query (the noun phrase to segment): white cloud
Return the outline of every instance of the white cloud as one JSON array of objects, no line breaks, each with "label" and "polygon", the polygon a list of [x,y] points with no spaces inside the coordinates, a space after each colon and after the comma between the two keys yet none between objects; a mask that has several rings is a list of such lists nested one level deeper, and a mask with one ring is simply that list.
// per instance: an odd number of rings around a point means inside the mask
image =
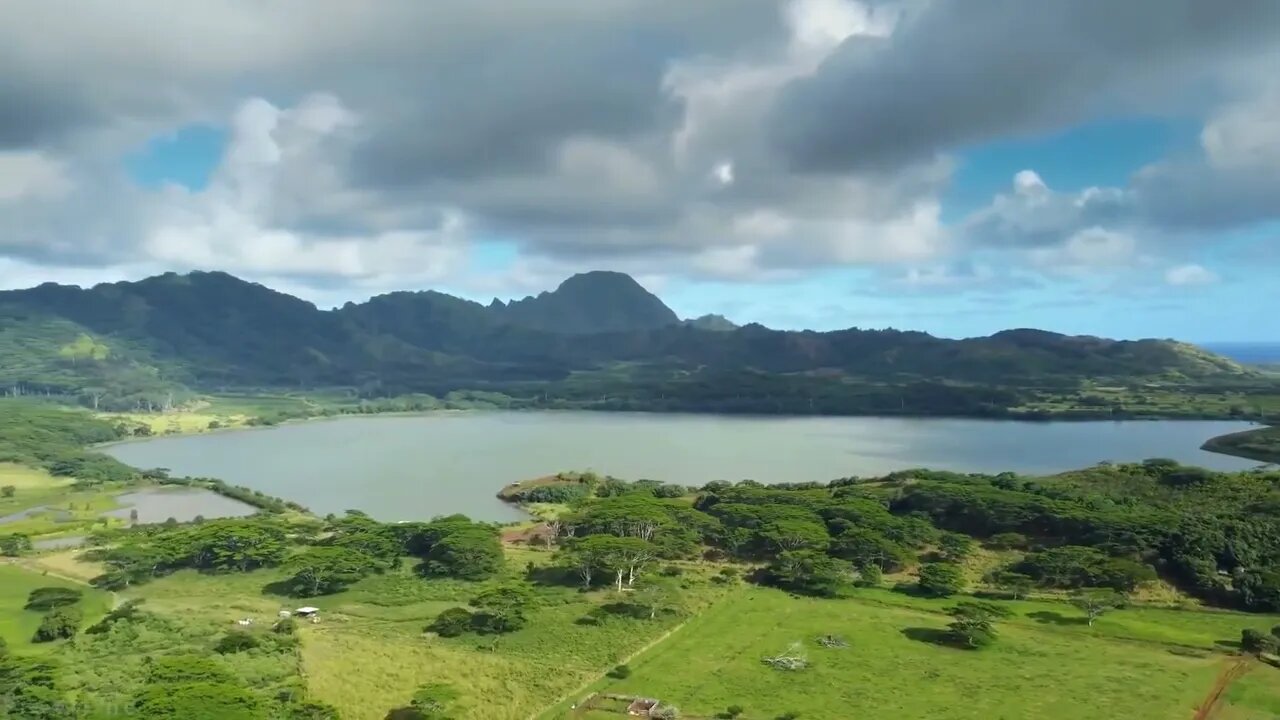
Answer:
[{"label": "white cloud", "polygon": [[0,152],[0,203],[30,200],[48,200],[63,197],[72,189],[72,183],[67,173],[66,164],[37,151],[16,151],[12,152]]},{"label": "white cloud", "polygon": [[1217,282],[1219,278],[1217,274],[1198,264],[1187,264],[1169,268],[1165,274],[1165,280],[1167,284],[1180,287],[1209,285]]},{"label": "white cloud", "polygon": [[1139,258],[1136,239],[1132,236],[1098,227],[1093,227],[1075,233],[1059,246],[1030,250],[1030,258],[1033,265],[1051,274],[1079,274],[1115,270],[1134,264]]},{"label": "white cloud", "polygon": [[244,102],[234,115],[228,147],[207,188],[194,193],[173,186],[160,195],[152,210],[153,223],[141,248],[150,260],[181,269],[220,269],[260,276],[332,277],[393,283],[410,279],[430,280],[443,278],[465,260],[466,223],[461,211],[442,209],[434,224],[380,229],[375,221],[342,233],[307,230],[312,214],[349,209],[354,223],[366,218],[365,211],[378,209],[360,204],[366,199],[344,186],[332,160],[341,151],[344,131],[358,126],[358,118],[332,96],[319,95],[306,98],[294,108],[280,109],[260,98]]}]

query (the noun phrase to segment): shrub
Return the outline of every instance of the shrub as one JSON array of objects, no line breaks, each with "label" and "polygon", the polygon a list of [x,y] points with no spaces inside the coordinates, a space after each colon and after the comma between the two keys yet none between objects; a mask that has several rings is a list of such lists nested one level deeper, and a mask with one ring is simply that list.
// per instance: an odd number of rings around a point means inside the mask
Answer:
[{"label": "shrub", "polygon": [[78,631],[82,616],[79,608],[64,606],[50,611],[42,619],[41,623],[33,637],[33,642],[39,643],[73,637]]},{"label": "shrub", "polygon": [[440,613],[425,630],[433,632],[442,637],[457,637],[471,630],[473,620],[472,613],[461,606],[447,609]]},{"label": "shrub", "polygon": [[1256,654],[1267,653],[1275,653],[1280,645],[1276,637],[1255,629],[1246,629],[1242,631],[1241,640],[1241,648],[1247,652]]},{"label": "shrub", "polygon": [[921,566],[917,587],[921,593],[936,597],[948,597],[961,591],[964,586],[964,580],[961,568],[957,565],[949,563],[932,563]]},{"label": "shrub", "polygon": [[251,633],[240,630],[233,630],[227,632],[218,642],[213,649],[220,654],[233,654],[257,648],[260,644],[259,640]]},{"label": "shrub", "polygon": [[1013,532],[1007,532],[994,535],[989,538],[987,543],[991,548],[1004,550],[1011,549],[1022,549],[1028,546],[1028,539],[1024,534]]},{"label": "shrub", "polygon": [[608,676],[617,679],[625,679],[631,675],[631,670],[627,664],[621,664],[608,671]]},{"label": "shrub", "polygon": [[46,611],[59,607],[74,604],[80,601],[83,593],[78,589],[62,587],[42,587],[32,590],[29,594],[25,609],[29,610]]}]

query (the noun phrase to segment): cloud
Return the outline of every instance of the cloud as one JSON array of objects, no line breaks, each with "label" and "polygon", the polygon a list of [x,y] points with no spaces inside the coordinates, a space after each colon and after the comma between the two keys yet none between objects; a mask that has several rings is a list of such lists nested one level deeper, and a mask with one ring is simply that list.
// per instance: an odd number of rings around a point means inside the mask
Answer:
[{"label": "cloud", "polygon": [[67,176],[67,171],[64,163],[39,152],[24,151],[0,152],[0,203],[15,202],[32,199],[46,199],[62,197],[71,190],[71,182]]},{"label": "cloud", "polygon": [[1240,68],[1235,62],[1265,53],[1280,36],[1280,6],[1270,0],[1239,0],[1226,6],[1216,0],[1128,0],[1121,6],[1110,0],[1040,0],[1032,3],[1003,0],[936,0],[913,4],[897,24],[891,39],[849,37],[815,72],[790,84],[772,113],[770,126],[777,143],[793,166],[822,171],[897,165],[991,138],[1062,128],[1089,116],[1120,111],[1145,112],[1186,102],[1187,87],[1205,83],[1212,89],[1232,80]]},{"label": "cloud", "polygon": [[[1045,0],[1038,4],[997,0],[701,0],[697,2],[392,0],[365,7],[340,0],[235,0],[196,4],[177,17],[162,0],[81,3],[73,14],[42,0],[7,0],[0,9],[0,254],[22,268],[65,267],[120,273],[143,267],[224,269],[301,288],[370,290],[446,284],[476,292],[532,291],[554,284],[565,273],[601,266],[660,280],[674,276],[733,281],[789,280],[827,268],[866,267],[898,290],[941,292],[1017,286],[1031,275],[1076,278],[1137,266],[1158,280],[1162,269],[1188,264],[1213,231],[1276,217],[1280,175],[1277,92],[1267,86],[1267,42],[1277,39],[1279,4],[1257,0],[1222,5],[1204,0]],[[987,205],[950,224],[942,203],[960,147],[987,139],[1037,131],[1133,109],[1204,116],[1199,150],[1146,167],[1125,185],[1064,192],[1048,186],[1031,167]],[[226,129],[229,145],[205,188],[140,188],[126,176],[120,160],[152,139],[193,123]],[[516,247],[518,255],[501,273],[471,266],[472,249],[493,240]]]},{"label": "cloud", "polygon": [[1165,274],[1165,280],[1167,284],[1178,287],[1208,285],[1218,282],[1219,278],[1215,273],[1198,264],[1187,264],[1169,268]]},{"label": "cloud", "polygon": [[171,186],[155,204],[152,224],[141,249],[151,259],[181,270],[217,268],[259,276],[330,277],[383,282],[436,281],[460,265],[465,256],[465,222],[460,211],[444,207],[421,211],[416,217],[400,214],[382,221],[378,199],[349,188],[333,166],[345,137],[360,126],[359,118],[331,95],[305,97],[295,108],[280,109],[259,98],[244,103],[234,115],[229,145],[207,188],[197,192]]}]

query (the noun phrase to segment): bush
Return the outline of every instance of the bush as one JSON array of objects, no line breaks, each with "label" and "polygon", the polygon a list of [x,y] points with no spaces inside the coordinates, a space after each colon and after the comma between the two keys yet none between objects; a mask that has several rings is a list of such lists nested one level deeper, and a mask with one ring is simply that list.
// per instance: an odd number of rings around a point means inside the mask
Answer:
[{"label": "bush", "polygon": [[457,637],[472,629],[473,616],[471,612],[461,607],[448,608],[440,613],[425,630],[433,632],[441,637]]},{"label": "bush", "polygon": [[987,543],[991,548],[1000,550],[1017,549],[1023,549],[1027,547],[1029,541],[1027,537],[1020,533],[1010,532],[996,534],[990,537]]},{"label": "bush", "polygon": [[43,617],[41,623],[33,637],[33,642],[39,643],[53,641],[59,639],[73,637],[78,631],[82,616],[81,610],[74,607],[64,606],[52,610]]},{"label": "bush", "polygon": [[625,679],[631,675],[631,670],[628,665],[622,664],[613,668],[607,673],[609,677],[617,679]]},{"label": "bush", "polygon": [[76,604],[82,597],[82,592],[78,589],[62,587],[42,587],[32,590],[29,594],[25,609],[29,610],[48,611],[58,607]]},{"label": "bush", "polygon": [[948,597],[961,591],[964,586],[963,572],[959,566],[951,563],[931,563],[921,567],[917,586],[920,592],[926,595],[937,597]]},{"label": "bush", "polygon": [[676,706],[666,705],[660,705],[658,708],[650,713],[649,717],[658,720],[677,720],[682,716],[679,710]]},{"label": "bush", "polygon": [[216,644],[214,650],[220,654],[232,654],[247,651],[259,647],[260,642],[253,634],[240,630],[233,630],[227,632]]},{"label": "bush", "polygon": [[727,720],[735,720],[743,714],[746,710],[740,705],[730,705],[721,716]]},{"label": "bush", "polygon": [[1241,636],[1241,648],[1247,652],[1256,654],[1267,653],[1275,653],[1280,647],[1280,641],[1274,636],[1255,629],[1244,629]]}]

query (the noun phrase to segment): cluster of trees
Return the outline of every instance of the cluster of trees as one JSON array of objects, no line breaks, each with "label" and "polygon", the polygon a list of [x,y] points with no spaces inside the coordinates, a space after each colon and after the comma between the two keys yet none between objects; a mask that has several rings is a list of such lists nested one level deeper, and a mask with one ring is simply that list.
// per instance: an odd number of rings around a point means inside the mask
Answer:
[{"label": "cluster of trees", "polygon": [[136,472],[128,466],[104,454],[85,449],[85,446],[119,439],[123,432],[121,428],[86,413],[63,409],[51,405],[23,400],[0,399],[0,461],[42,468],[56,476],[74,477],[82,484],[96,484],[106,482],[127,482],[136,478]]},{"label": "cluster of trees", "polygon": [[95,585],[109,589],[120,589],[186,568],[209,572],[246,572],[259,568],[279,565],[289,553],[288,527],[268,516],[258,516],[250,518],[214,520],[188,526],[144,526],[121,535],[118,545],[91,551],[89,556],[105,564],[106,572],[94,580]]},{"label": "cluster of trees", "polygon": [[835,595],[857,576],[865,582],[877,582],[882,572],[893,572],[915,562],[921,551],[939,540],[940,534],[928,521],[918,517],[892,515],[885,501],[846,483],[833,488],[805,485],[778,488],[746,482],[733,486],[722,483],[709,484],[694,506],[717,521],[709,540],[732,557],[769,562],[762,576],[763,581],[797,592],[821,595]]},{"label": "cluster of trees", "polygon": [[1280,505],[1280,472],[1215,473],[1156,459],[1141,464],[1099,467],[1040,482],[1023,481],[1005,476],[965,476],[943,473],[908,473],[913,482],[901,484],[890,506],[894,514],[923,514],[939,527],[981,538],[1008,537],[1013,532],[1044,548],[1009,570],[1048,587],[1104,586],[1126,591],[1159,575],[1205,600],[1253,611],[1274,612],[1280,609]]},{"label": "cluster of trees", "polygon": [[290,511],[308,513],[307,508],[296,502],[281,499],[247,487],[229,484],[219,479],[213,478],[171,477],[166,469],[158,468],[143,471],[140,476],[160,484],[203,488],[229,498],[234,499],[269,513],[280,514]]}]

